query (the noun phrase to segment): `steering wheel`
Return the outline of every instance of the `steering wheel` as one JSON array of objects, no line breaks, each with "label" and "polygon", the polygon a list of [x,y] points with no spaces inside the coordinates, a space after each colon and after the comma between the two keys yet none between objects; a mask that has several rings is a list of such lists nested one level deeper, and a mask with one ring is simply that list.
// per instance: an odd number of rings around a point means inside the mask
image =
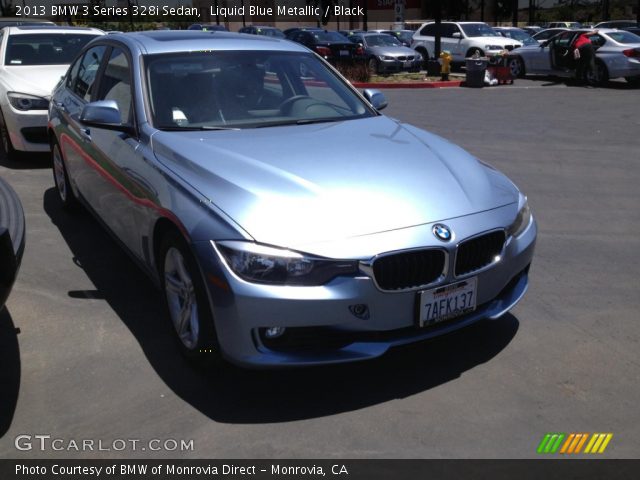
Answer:
[{"label": "steering wheel", "polygon": [[305,100],[309,100],[314,101],[314,99],[307,95],[295,95],[290,97],[282,102],[279,106],[279,108],[282,114],[287,115],[289,114],[294,104],[300,101]]}]

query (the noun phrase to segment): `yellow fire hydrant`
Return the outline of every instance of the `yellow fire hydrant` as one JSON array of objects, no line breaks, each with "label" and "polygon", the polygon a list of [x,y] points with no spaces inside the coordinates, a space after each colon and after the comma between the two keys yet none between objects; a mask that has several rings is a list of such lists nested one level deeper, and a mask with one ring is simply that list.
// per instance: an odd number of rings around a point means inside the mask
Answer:
[{"label": "yellow fire hydrant", "polygon": [[441,65],[441,80],[445,81],[449,81],[449,74],[451,70],[452,54],[448,51],[442,51],[440,54],[439,62]]}]

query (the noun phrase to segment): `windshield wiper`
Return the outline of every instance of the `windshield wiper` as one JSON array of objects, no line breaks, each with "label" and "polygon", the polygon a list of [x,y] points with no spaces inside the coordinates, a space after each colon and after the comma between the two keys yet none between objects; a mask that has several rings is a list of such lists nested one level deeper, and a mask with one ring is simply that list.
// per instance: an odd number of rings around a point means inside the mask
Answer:
[{"label": "windshield wiper", "polygon": [[162,126],[158,127],[159,130],[166,131],[206,131],[227,130],[231,130],[235,131],[240,130],[240,128],[232,127],[215,126],[207,125],[202,126],[187,126],[183,127],[179,126]]},{"label": "windshield wiper", "polygon": [[318,123],[322,123],[337,122],[345,120],[345,118],[318,118],[314,119],[303,119],[296,121],[296,124],[301,125]]}]

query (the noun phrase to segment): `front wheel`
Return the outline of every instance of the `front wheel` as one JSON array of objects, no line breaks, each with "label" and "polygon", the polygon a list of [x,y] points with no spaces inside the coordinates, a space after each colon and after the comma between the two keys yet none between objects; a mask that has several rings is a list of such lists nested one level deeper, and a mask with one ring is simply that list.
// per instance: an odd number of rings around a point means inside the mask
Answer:
[{"label": "front wheel", "polygon": [[479,48],[475,47],[477,48],[473,48],[469,49],[466,56],[468,58],[472,57],[477,54],[477,56],[482,57],[484,57],[485,56],[484,51]]},{"label": "front wheel", "polygon": [[368,68],[371,75],[376,75],[378,72],[379,68],[379,64],[378,60],[373,57],[369,59],[368,64]]},{"label": "front wheel", "polygon": [[177,233],[169,233],[164,239],[161,246],[160,265],[162,277],[162,286],[169,318],[174,329],[180,350],[188,360],[207,363],[218,362],[221,358],[214,327],[212,315],[204,285],[196,262],[185,240]]}]

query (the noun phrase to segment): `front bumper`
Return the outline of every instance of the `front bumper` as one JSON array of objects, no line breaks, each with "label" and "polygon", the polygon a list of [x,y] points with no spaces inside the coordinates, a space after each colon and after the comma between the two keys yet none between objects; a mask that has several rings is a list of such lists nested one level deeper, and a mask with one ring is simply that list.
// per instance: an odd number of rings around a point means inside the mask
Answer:
[{"label": "front bumper", "polygon": [[[534,219],[518,238],[509,238],[499,261],[487,268],[459,278],[477,277],[477,309],[471,313],[425,328],[416,327],[416,298],[420,289],[384,292],[377,288],[372,278],[363,271],[355,277],[338,277],[325,285],[310,287],[290,287],[252,284],[238,278],[219,260],[210,242],[200,242],[195,245],[207,282],[219,341],[223,356],[233,363],[247,367],[303,366],[340,363],[370,359],[380,356],[393,347],[427,339],[453,331],[485,318],[496,319],[508,311],[525,295],[528,284],[528,274],[534,251],[537,227]],[[266,341],[261,334],[267,327],[286,327],[287,331],[300,333],[306,330],[316,337],[314,341],[295,345]],[[446,222],[456,231],[460,232],[460,239],[467,238],[460,220]],[[361,318],[354,314],[354,305],[367,305],[369,314]],[[414,227],[418,237],[426,238],[422,233],[430,230],[428,226]],[[501,216],[493,212],[481,215],[496,220]],[[451,276],[440,284],[446,284],[455,281]],[[489,229],[501,226],[488,224]]]},{"label": "front bumper", "polygon": [[3,113],[6,124],[14,149],[19,151],[42,152],[48,152],[50,148],[47,138],[46,131],[48,115],[46,110],[19,111],[13,108],[9,105],[3,105]]},{"label": "front bumper", "polygon": [[377,57],[378,61],[379,69],[382,72],[397,72],[406,71],[419,70],[421,66],[421,60],[410,60],[404,61],[395,59],[391,60],[384,60]]}]

